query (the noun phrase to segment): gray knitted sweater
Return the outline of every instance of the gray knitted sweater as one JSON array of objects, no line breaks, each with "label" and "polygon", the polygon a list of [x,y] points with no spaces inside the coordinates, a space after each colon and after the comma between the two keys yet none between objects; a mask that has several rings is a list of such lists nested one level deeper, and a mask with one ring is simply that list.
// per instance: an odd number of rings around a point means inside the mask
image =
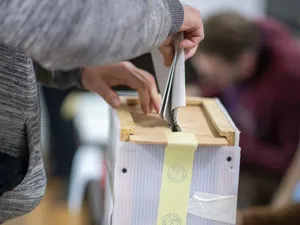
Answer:
[{"label": "gray knitted sweater", "polygon": [[[132,58],[150,51],[161,43],[167,36],[176,32],[182,24],[183,18],[183,10],[179,0],[42,0],[1,0],[0,5],[0,141],[0,153],[4,156],[8,156],[17,161],[16,165],[23,165],[23,171],[16,172],[14,164],[10,165],[5,157],[0,158],[1,177],[5,177],[4,170],[17,176],[24,174],[18,183],[4,192],[0,197],[0,223],[33,210],[39,203],[45,191],[46,179],[41,155],[40,132],[40,111],[38,103],[38,96],[32,60],[33,59],[47,69],[67,71],[86,66],[107,64]],[[70,87],[78,82],[78,73],[53,73],[41,79],[49,85],[62,88]],[[7,181],[0,180],[0,187]],[[7,176],[9,182],[10,176]]]}]

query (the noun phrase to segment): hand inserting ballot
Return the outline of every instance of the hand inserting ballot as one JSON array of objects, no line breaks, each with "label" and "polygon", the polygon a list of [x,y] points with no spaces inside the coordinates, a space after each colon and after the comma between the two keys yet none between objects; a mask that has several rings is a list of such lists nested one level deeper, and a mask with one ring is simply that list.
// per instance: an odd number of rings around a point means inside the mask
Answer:
[{"label": "hand inserting ballot", "polygon": [[112,90],[111,86],[125,85],[137,91],[139,94],[141,102],[141,107],[144,113],[149,113],[153,107],[158,113],[160,106],[160,96],[159,96],[154,77],[146,71],[138,68],[130,62],[125,61],[116,64],[108,65],[100,67],[92,67],[84,68],[82,72],[82,76],[81,81],[82,85],[88,90],[96,93],[100,95],[110,105],[115,108],[119,107],[121,103],[119,97],[116,92]]},{"label": "hand inserting ballot", "polygon": [[[178,32],[183,32],[184,34],[184,39],[180,44],[180,48],[186,49],[185,50],[185,59],[188,59],[192,57],[195,53],[198,47],[199,43],[203,40],[204,36],[204,30],[202,21],[201,16],[199,10],[196,9],[186,5],[183,6],[184,12],[184,20],[182,25]],[[165,62],[165,66],[170,66],[172,63],[174,56],[174,47],[172,41],[172,37],[169,37],[159,48],[164,57]]]}]

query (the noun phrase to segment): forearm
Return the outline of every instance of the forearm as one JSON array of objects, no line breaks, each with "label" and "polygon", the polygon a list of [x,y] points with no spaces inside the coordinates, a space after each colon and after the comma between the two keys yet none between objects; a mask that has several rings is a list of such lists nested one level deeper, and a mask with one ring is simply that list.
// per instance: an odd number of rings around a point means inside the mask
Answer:
[{"label": "forearm", "polygon": [[292,205],[276,210],[274,210],[270,207],[259,207],[242,211],[243,221],[243,225],[298,225],[300,220],[300,204],[295,204],[297,205]]},{"label": "forearm", "polygon": [[175,32],[181,25],[183,18],[183,10],[178,0],[117,0],[113,1],[101,0],[67,0],[63,1],[59,0],[4,0],[0,2],[0,17],[1,21],[0,28],[0,42],[20,50],[27,54],[47,68],[54,69],[62,69],[66,70],[86,66],[107,64],[135,57],[142,54],[150,51],[161,43],[170,33]]}]

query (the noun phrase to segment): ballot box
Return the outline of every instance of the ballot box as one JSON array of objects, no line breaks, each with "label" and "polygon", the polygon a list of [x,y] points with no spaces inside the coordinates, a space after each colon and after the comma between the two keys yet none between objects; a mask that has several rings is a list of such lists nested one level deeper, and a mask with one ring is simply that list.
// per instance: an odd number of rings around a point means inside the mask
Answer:
[{"label": "ballot box", "polygon": [[111,109],[111,126],[109,146],[107,154],[107,175],[104,225],[122,225],[216,225],[235,224],[236,215],[240,158],[239,132],[228,114],[218,99],[212,98],[187,98],[185,107],[180,108],[178,114],[178,123],[182,132],[173,132],[159,115],[154,112],[145,115],[141,110],[138,97],[123,97],[120,109]]}]

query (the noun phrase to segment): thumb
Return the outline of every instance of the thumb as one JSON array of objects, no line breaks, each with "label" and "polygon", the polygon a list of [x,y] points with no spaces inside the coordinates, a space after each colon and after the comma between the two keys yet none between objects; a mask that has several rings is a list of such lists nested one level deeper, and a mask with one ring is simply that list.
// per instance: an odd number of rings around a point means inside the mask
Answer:
[{"label": "thumb", "polygon": [[166,67],[167,67],[171,66],[174,56],[174,47],[172,43],[172,39],[170,36],[160,47],[159,49],[162,54],[164,58],[164,63]]},{"label": "thumb", "polygon": [[121,104],[120,98],[119,97],[115,91],[113,91],[111,87],[104,82],[104,80],[100,79],[98,79],[94,89],[93,91],[100,95],[108,104],[114,108],[118,108]]}]

